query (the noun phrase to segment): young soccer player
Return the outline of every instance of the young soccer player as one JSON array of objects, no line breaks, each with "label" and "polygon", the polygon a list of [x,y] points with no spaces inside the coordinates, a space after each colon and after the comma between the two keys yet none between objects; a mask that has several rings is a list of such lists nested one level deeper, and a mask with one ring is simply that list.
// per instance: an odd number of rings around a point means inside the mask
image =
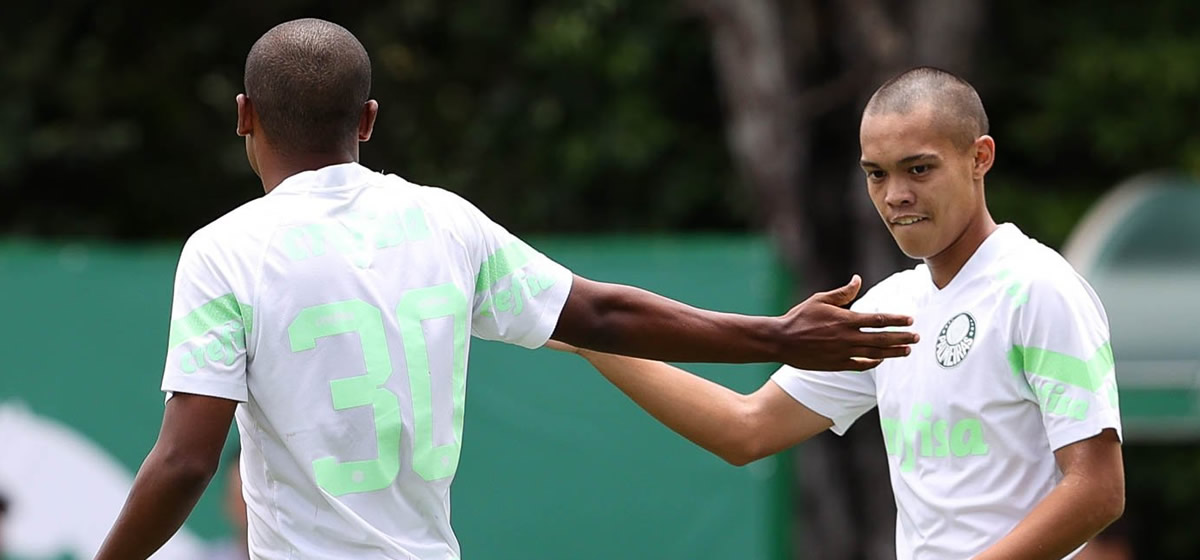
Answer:
[{"label": "young soccer player", "polygon": [[744,396],[663,363],[579,351],[613,383],[665,425],[738,466],[780,451],[829,428],[841,435],[861,414],[878,405],[898,513],[896,540],[899,559],[1058,559],[1070,556],[1124,511],[1124,484],[1116,384],[1106,314],[1092,289],[1057,253],[1022,234],[1013,224],[996,225],[984,201],[984,177],[993,164],[996,148],[981,101],[969,83],[939,69],[916,68],[882,85],[865,108],[860,133],[863,168],[870,197],[901,250],[924,263],[880,282],[851,307],[857,311],[912,314],[921,339],[909,357],[887,361],[866,372],[820,373],[784,366],[757,392]]},{"label": "young soccer player", "polygon": [[456,195],[371,171],[357,163],[359,142],[369,140],[379,104],[369,99],[370,63],[363,46],[345,28],[309,18],[275,26],[254,44],[245,63],[245,94],[237,96],[238,133],[245,137],[248,159],[267,193],[194,233],[182,251],[175,283],[167,360],[162,387],[169,394],[159,439],[139,471],[127,502],[97,558],[145,559],[178,529],[215,472],[235,410],[241,441],[241,472],[248,517],[249,551],[252,558],[446,560],[460,557],[449,519],[449,489],[461,454],[469,335],[536,348],[552,336],[578,346],[664,359],[733,362],[778,361],[815,369],[866,368],[907,353],[916,335],[903,332],[861,332],[862,327],[908,326],[911,318],[886,314],[857,314],[837,306],[858,288],[857,280],[837,291],[814,296],[781,317],[767,318],[703,311],[635,288],[583,280],[529,247]]}]

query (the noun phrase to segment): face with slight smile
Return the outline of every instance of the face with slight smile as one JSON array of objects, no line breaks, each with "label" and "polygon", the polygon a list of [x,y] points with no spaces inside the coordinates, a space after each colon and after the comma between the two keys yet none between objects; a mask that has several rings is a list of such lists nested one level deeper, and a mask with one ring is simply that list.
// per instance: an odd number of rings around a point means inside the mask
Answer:
[{"label": "face with slight smile", "polygon": [[869,197],[902,251],[912,258],[929,259],[943,252],[962,235],[984,203],[981,183],[976,182],[986,170],[976,164],[981,142],[990,145],[990,137],[982,136],[969,147],[957,146],[947,124],[937,119],[933,107],[923,106],[906,113],[865,114],[860,128],[861,165],[866,175]]}]

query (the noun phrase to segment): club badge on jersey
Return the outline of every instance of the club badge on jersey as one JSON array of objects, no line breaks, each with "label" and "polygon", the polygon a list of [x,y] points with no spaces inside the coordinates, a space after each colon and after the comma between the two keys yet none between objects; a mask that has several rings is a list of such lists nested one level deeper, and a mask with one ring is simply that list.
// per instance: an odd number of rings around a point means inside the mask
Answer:
[{"label": "club badge on jersey", "polygon": [[935,355],[938,364],[944,368],[953,368],[963,362],[973,345],[976,333],[976,321],[970,313],[963,312],[954,316],[943,326],[936,340]]}]

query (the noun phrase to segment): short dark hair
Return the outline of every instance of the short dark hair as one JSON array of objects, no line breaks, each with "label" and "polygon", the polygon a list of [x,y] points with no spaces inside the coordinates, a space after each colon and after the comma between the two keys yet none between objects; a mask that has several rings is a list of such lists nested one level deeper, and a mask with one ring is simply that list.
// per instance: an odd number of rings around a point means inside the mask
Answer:
[{"label": "short dark hair", "polygon": [[950,72],[930,66],[922,66],[911,69],[892,78],[879,87],[868,102],[863,114],[908,113],[920,107],[929,106],[937,108],[938,118],[946,121],[952,138],[956,145],[964,148],[989,131],[989,122],[981,100],[975,88],[965,80]]},{"label": "short dark hair", "polygon": [[266,32],[252,47],[246,59],[244,81],[245,88],[271,145],[285,153],[327,153],[340,150],[357,141],[356,133],[364,103],[368,100],[371,82],[371,65],[366,50],[353,34],[339,25],[319,19],[307,18],[283,23]]}]

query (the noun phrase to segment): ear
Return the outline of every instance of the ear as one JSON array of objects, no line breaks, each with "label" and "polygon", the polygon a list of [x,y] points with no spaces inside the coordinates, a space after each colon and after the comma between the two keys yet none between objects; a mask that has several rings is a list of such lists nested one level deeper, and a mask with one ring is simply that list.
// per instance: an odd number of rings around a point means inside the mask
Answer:
[{"label": "ear", "polygon": [[974,158],[973,177],[976,179],[982,179],[990,169],[994,163],[995,153],[995,143],[993,138],[988,135],[983,135],[976,140],[972,148]]},{"label": "ear", "polygon": [[254,133],[254,109],[250,99],[244,94],[239,94],[236,96],[237,110],[237,126],[236,131],[239,136],[248,136]]},{"label": "ear", "polygon": [[364,103],[364,104],[358,128],[358,142],[367,142],[371,137],[378,112],[378,104],[376,100],[371,99]]}]

